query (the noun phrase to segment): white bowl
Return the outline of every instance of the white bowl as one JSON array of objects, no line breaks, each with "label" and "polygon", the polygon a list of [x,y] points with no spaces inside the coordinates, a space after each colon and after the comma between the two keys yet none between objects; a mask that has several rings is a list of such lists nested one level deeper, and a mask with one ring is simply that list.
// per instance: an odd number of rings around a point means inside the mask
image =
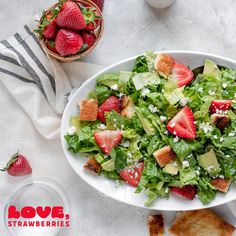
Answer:
[{"label": "white bowl", "polygon": [[[61,127],[61,142],[66,157],[72,167],[81,178],[94,188],[112,198],[128,204],[140,207],[145,207],[144,204],[146,197],[143,193],[139,194],[134,194],[135,188],[125,184],[121,185],[117,187],[115,182],[104,178],[104,177],[92,174],[83,169],[83,165],[86,161],[86,159],[80,157],[80,154],[73,154],[67,150],[67,144],[64,139],[64,135],[69,127],[69,120],[71,115],[78,115],[78,109],[75,103],[87,97],[88,93],[95,88],[96,78],[102,74],[112,72],[117,72],[127,70],[132,70],[134,63],[136,57],[132,57],[119,62],[101,71],[90,78],[79,88],[71,98],[67,105],[63,115]],[[233,184],[227,194],[218,193],[215,199],[209,205],[204,205],[197,199],[191,200],[193,201],[186,200],[172,194],[168,199],[158,199],[148,208],[158,210],[175,211],[199,209],[211,207],[229,202],[236,199],[236,186]],[[164,51],[174,57],[176,61],[190,66],[192,69],[204,64],[204,60],[207,58],[215,62],[220,65],[236,69],[236,61],[231,60],[223,57],[199,52],[179,51]]]},{"label": "white bowl", "polygon": [[156,8],[160,8],[160,9],[169,7],[171,5],[176,1],[174,0],[146,0],[146,1],[151,7]]}]

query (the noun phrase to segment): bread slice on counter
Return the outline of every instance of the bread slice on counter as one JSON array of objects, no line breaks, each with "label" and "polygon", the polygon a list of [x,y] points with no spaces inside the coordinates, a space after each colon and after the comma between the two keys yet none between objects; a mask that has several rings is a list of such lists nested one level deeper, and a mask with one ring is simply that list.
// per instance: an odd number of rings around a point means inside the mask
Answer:
[{"label": "bread slice on counter", "polygon": [[152,236],[164,236],[164,223],[162,215],[151,215],[148,217],[148,221],[147,223],[149,231],[149,235]]},{"label": "bread slice on counter", "polygon": [[173,224],[170,228],[169,231],[171,235],[180,236],[232,236],[235,230],[235,227],[225,221],[220,217],[212,211],[208,209],[204,209],[202,210],[188,211],[178,214]]}]

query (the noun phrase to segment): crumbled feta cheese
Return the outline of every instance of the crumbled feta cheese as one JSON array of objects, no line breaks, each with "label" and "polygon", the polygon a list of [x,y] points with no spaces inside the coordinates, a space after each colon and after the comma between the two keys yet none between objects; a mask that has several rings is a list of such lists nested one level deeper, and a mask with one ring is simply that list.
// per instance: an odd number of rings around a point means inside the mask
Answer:
[{"label": "crumbled feta cheese", "polygon": [[201,93],[203,92],[203,88],[201,86],[197,91]]},{"label": "crumbled feta cheese", "polygon": [[213,135],[214,140],[215,139],[218,139],[218,136],[217,135]]},{"label": "crumbled feta cheese", "polygon": [[179,141],[179,137],[177,136],[173,139],[174,143],[177,143]]},{"label": "crumbled feta cheese", "polygon": [[129,147],[130,146],[130,142],[129,141],[125,141],[122,145],[124,147]]},{"label": "crumbled feta cheese", "polygon": [[131,152],[129,152],[127,153],[128,157],[130,157],[131,159],[132,155]]},{"label": "crumbled feta cheese", "polygon": [[122,130],[124,127],[123,123],[121,126]]},{"label": "crumbled feta cheese", "polygon": [[198,177],[200,175],[200,171],[198,170],[195,171],[195,172]]},{"label": "crumbled feta cheese", "polygon": [[103,130],[107,129],[106,128],[106,125],[104,124],[100,124],[98,127],[98,129]]},{"label": "crumbled feta cheese", "polygon": [[213,127],[207,123],[201,123],[199,127],[200,127],[200,130],[201,128],[204,132],[206,134],[212,131],[213,131]]},{"label": "crumbled feta cheese", "polygon": [[234,137],[236,133],[235,131],[233,131],[229,133],[228,136],[230,137]]},{"label": "crumbled feta cheese", "polygon": [[220,139],[220,142],[223,142],[224,140],[224,138],[222,136]]},{"label": "crumbled feta cheese", "polygon": [[173,133],[175,136],[177,134],[175,130]]},{"label": "crumbled feta cheese", "polygon": [[197,121],[192,122],[195,124],[197,124]]},{"label": "crumbled feta cheese", "polygon": [[146,95],[150,93],[150,90],[146,88],[143,88],[141,92],[141,95],[144,97],[148,96]]},{"label": "crumbled feta cheese", "polygon": [[188,103],[189,99],[187,98],[183,98],[181,99],[180,100],[180,105],[183,107]]},{"label": "crumbled feta cheese", "polygon": [[67,129],[67,133],[70,135],[71,135],[75,134],[76,130],[77,129],[73,126],[71,126],[71,127]]},{"label": "crumbled feta cheese", "polygon": [[164,131],[164,134],[167,135],[170,133],[168,131]]},{"label": "crumbled feta cheese", "polygon": [[227,83],[223,83],[222,86],[224,88],[228,87],[227,86]]},{"label": "crumbled feta cheese", "polygon": [[236,100],[236,94],[235,92],[234,97]]},{"label": "crumbled feta cheese", "polygon": [[161,115],[160,118],[161,122],[165,122],[167,119],[167,117]]},{"label": "crumbled feta cheese", "polygon": [[168,188],[166,188],[165,191],[165,193],[168,193]]},{"label": "crumbled feta cheese", "polygon": [[124,94],[123,93],[119,93],[118,96],[120,99]]},{"label": "crumbled feta cheese", "polygon": [[189,166],[189,162],[185,160],[182,162],[182,167],[184,168],[188,168]]},{"label": "crumbled feta cheese", "polygon": [[224,179],[225,178],[224,175],[219,175],[219,178]]},{"label": "crumbled feta cheese", "polygon": [[111,86],[111,89],[115,91],[119,90],[118,89],[118,84],[115,84]]},{"label": "crumbled feta cheese", "polygon": [[209,90],[208,94],[212,96],[215,95],[215,91]]},{"label": "crumbled feta cheese", "polygon": [[230,155],[226,155],[227,158],[230,158]]},{"label": "crumbled feta cheese", "polygon": [[214,166],[208,166],[207,169],[208,172],[211,172],[214,168]]},{"label": "crumbled feta cheese", "polygon": [[148,107],[151,112],[154,113],[158,111],[158,108],[156,107],[152,104],[150,104],[149,107]]}]

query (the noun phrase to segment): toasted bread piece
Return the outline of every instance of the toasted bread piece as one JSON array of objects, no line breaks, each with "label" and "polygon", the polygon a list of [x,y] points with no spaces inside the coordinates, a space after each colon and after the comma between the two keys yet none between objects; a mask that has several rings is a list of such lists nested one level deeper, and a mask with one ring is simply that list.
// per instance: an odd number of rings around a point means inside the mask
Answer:
[{"label": "toasted bread piece", "polygon": [[94,99],[84,99],[86,100],[82,100],[79,105],[80,109],[80,120],[85,121],[93,121],[97,120],[98,103],[98,101]]},{"label": "toasted bread piece", "polygon": [[148,224],[149,234],[151,236],[164,236],[164,223],[162,215],[151,215],[148,217],[147,226]]},{"label": "toasted bread piece", "polygon": [[123,109],[121,112],[121,114],[123,117],[127,117],[130,118],[134,115],[135,111],[135,106],[133,101],[132,98],[126,96],[122,96],[121,104]]},{"label": "toasted bread piece", "polygon": [[214,113],[216,114],[212,114],[210,118],[211,119],[211,123],[216,125],[216,127],[220,129],[221,130],[222,130],[227,126],[229,125],[230,121],[230,120],[229,116],[225,115],[218,114]]},{"label": "toasted bread piece", "polygon": [[88,161],[87,161],[83,167],[88,170],[92,172],[97,174],[99,173],[101,169],[101,165],[96,161],[95,157],[90,158]]},{"label": "toasted bread piece", "polygon": [[211,182],[211,186],[212,185],[218,190],[225,193],[227,192],[230,186],[231,181],[230,179],[226,179],[216,178],[217,179],[213,179]]},{"label": "toasted bread piece", "polygon": [[169,229],[170,234],[172,235],[179,236],[232,236],[235,229],[233,226],[226,222],[212,211],[208,209],[202,209],[204,210],[188,211],[184,212],[176,216],[176,218],[173,224]]},{"label": "toasted bread piece", "polygon": [[165,77],[166,77],[171,73],[171,69],[174,63],[174,59],[170,56],[166,54],[160,54],[158,55],[157,55],[155,60],[154,63],[154,67],[157,72],[161,75]]},{"label": "toasted bread piece", "polygon": [[164,167],[165,166],[169,163],[176,158],[176,154],[175,154],[170,146],[164,146],[164,147],[160,149],[155,151],[153,154],[156,160],[160,167]]}]

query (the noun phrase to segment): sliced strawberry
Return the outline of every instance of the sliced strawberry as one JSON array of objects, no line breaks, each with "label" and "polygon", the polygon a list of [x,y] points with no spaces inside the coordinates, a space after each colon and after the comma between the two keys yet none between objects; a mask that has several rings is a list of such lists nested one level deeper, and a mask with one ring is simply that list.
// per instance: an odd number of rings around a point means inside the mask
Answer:
[{"label": "sliced strawberry", "polygon": [[121,112],[121,106],[120,101],[116,96],[112,96],[110,97],[106,100],[103,103],[99,108],[98,111],[98,119],[102,121],[103,122],[107,121],[106,120],[105,117],[105,113],[108,112],[112,112],[110,111],[114,110],[119,113]]},{"label": "sliced strawberry", "polygon": [[176,136],[188,139],[192,139],[196,138],[196,127],[195,122],[194,115],[191,109],[187,106],[186,106],[181,110],[168,122],[167,127],[168,131]]},{"label": "sliced strawberry", "polygon": [[143,162],[139,162],[134,166],[128,166],[120,172],[120,175],[123,180],[130,185],[134,187],[137,187],[139,184],[142,174],[142,172],[144,168],[144,164]]},{"label": "sliced strawberry", "polygon": [[213,101],[212,102],[210,108],[210,110],[211,114],[216,113],[221,111],[225,111],[231,109],[232,105],[232,100],[215,100]]},{"label": "sliced strawberry", "polygon": [[180,196],[190,200],[193,200],[195,196],[197,193],[197,186],[193,185],[186,185],[180,188],[178,187],[172,187],[171,186],[170,191]]},{"label": "sliced strawberry", "polygon": [[104,153],[108,155],[113,148],[113,147],[117,145],[121,142],[122,138],[122,134],[121,131],[117,130],[115,131],[108,130],[100,132],[96,132],[95,131],[94,136],[96,142],[101,148]]},{"label": "sliced strawberry", "polygon": [[172,67],[171,71],[173,78],[175,78],[176,79],[178,83],[178,87],[181,87],[188,84],[193,80],[194,76],[193,72],[189,68],[182,64],[178,63],[174,63],[174,65]]}]

